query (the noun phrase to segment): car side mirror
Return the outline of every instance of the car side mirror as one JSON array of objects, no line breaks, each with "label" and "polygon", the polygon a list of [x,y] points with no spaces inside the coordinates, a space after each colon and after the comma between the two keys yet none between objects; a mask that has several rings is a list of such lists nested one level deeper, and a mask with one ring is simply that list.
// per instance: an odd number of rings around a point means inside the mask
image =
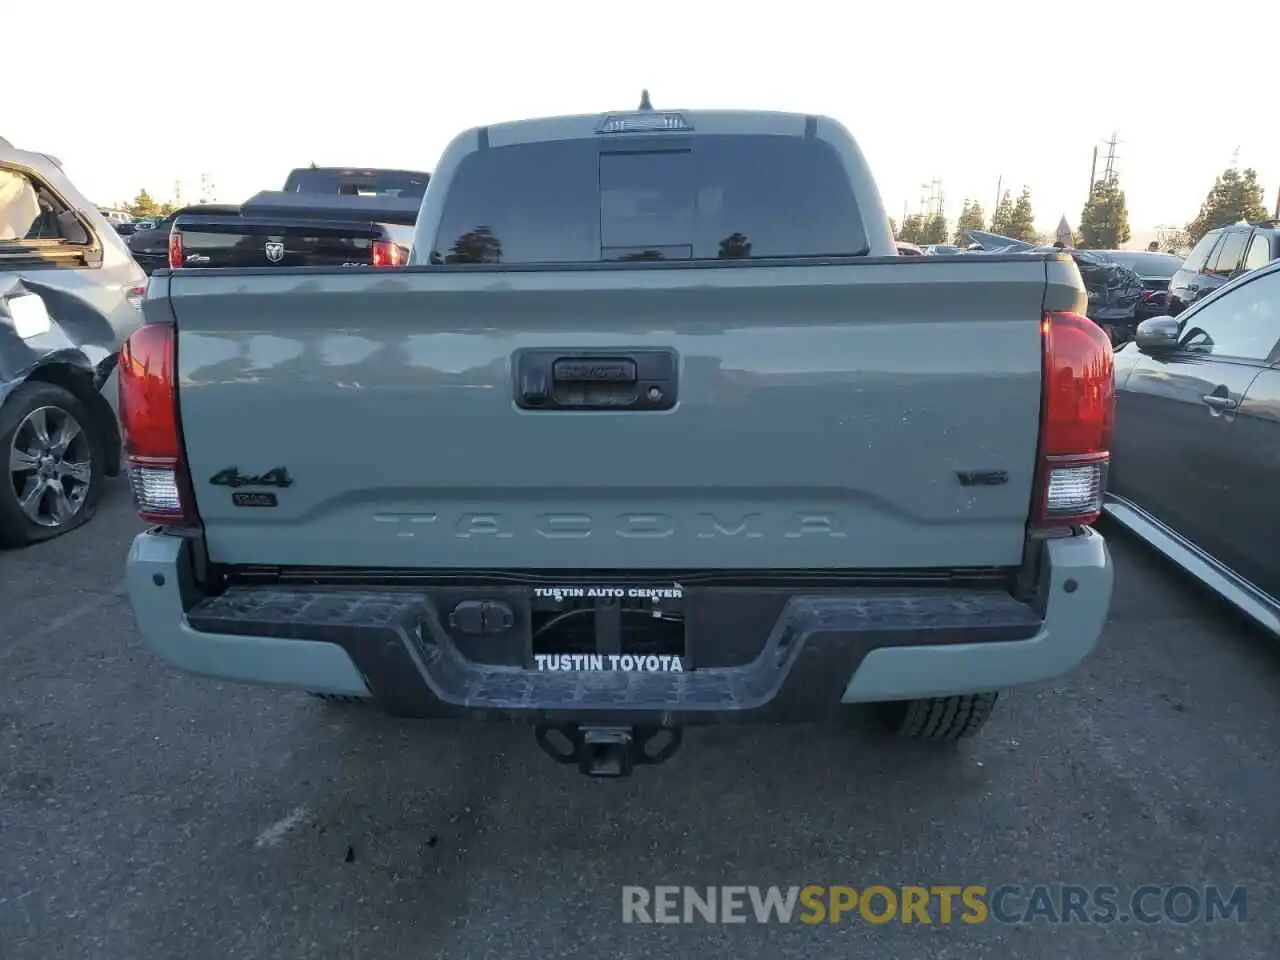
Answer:
[{"label": "car side mirror", "polygon": [[1178,344],[1182,325],[1173,316],[1161,315],[1144,320],[1137,327],[1134,339],[1138,349],[1143,353],[1158,354],[1171,352]]}]

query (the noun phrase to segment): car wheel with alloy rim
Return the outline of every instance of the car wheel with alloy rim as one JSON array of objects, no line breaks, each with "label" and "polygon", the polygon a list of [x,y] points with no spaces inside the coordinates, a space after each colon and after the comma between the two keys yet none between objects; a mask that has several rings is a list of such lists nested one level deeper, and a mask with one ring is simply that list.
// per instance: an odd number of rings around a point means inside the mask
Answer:
[{"label": "car wheel with alloy rim", "polygon": [[103,447],[88,411],[74,394],[59,385],[31,380],[14,391],[0,408],[0,455],[6,468],[4,484],[0,484],[0,546],[21,546],[50,539],[78,527],[90,519],[101,496],[103,481]]}]

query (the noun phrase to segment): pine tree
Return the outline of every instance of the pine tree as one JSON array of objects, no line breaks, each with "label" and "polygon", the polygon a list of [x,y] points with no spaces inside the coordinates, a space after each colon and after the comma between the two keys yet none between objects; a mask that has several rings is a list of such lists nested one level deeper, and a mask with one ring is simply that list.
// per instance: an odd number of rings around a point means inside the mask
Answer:
[{"label": "pine tree", "polygon": [[1201,206],[1199,214],[1186,228],[1192,243],[1196,243],[1212,229],[1240,221],[1256,221],[1268,219],[1268,212],[1262,202],[1263,189],[1258,183],[1256,171],[1251,168],[1239,171],[1231,167],[1219,175]]},{"label": "pine tree", "polygon": [[932,244],[942,244],[947,242],[949,234],[946,217],[940,213],[924,218],[921,229],[921,239],[917,242],[923,245]]},{"label": "pine tree", "polygon": [[1132,237],[1124,192],[1115,178],[1105,178],[1095,183],[1091,194],[1082,211],[1079,228],[1083,245],[1088,248],[1108,250],[1118,249]]},{"label": "pine tree", "polygon": [[1013,236],[1009,231],[1013,216],[1014,206],[1010,191],[1006,190],[1001,197],[992,215],[989,230],[993,233],[1005,236]]},{"label": "pine tree", "polygon": [[141,189],[136,197],[126,208],[131,215],[138,218],[149,218],[157,215],[158,206],[145,189]]},{"label": "pine tree", "polygon": [[924,231],[923,219],[920,214],[909,214],[904,220],[897,239],[906,242],[918,244],[922,242],[921,238]]},{"label": "pine tree", "polygon": [[1024,186],[1012,210],[1006,235],[1015,239],[1031,242],[1037,241],[1039,235],[1035,228],[1030,189]]},{"label": "pine tree", "polygon": [[985,218],[981,204],[976,201],[970,201],[966,199],[963,204],[961,213],[957,221],[953,242],[956,246],[967,247],[971,242],[969,235],[970,230],[985,230]]}]

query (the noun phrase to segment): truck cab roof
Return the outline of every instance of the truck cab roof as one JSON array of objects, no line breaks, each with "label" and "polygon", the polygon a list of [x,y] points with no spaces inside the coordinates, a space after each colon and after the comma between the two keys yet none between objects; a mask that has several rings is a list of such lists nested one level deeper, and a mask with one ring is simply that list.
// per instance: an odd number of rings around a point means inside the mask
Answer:
[{"label": "truck cab roof", "polygon": [[814,135],[817,127],[834,127],[847,136],[847,131],[835,120],[817,115],[774,111],[673,109],[611,111],[601,114],[581,114],[510,121],[474,128],[457,139],[474,138],[491,147],[535,142],[642,134],[686,135],[691,134],[744,134],[790,136]]},{"label": "truck cab roof", "polygon": [[430,180],[430,173],[425,171],[356,167],[296,167],[288,176],[282,191],[286,193],[421,198]]}]

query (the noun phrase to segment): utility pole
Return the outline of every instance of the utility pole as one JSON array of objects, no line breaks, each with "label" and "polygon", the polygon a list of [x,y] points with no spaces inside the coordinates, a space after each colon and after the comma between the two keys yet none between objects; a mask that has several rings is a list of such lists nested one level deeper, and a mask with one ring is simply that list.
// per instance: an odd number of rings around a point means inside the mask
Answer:
[{"label": "utility pole", "polygon": [[993,208],[993,217],[995,212],[998,208],[1002,197],[1002,185],[1003,179],[1001,174],[998,178],[995,205]]},{"label": "utility pole", "polygon": [[1091,198],[1093,194],[1093,190],[1096,179],[1096,171],[1098,150],[1096,144],[1093,149],[1090,177],[1089,180],[1089,191],[1087,196]]},{"label": "utility pole", "polygon": [[1120,142],[1117,133],[1113,130],[1110,140],[1106,141],[1108,149],[1104,167],[1104,180],[1108,182],[1115,182],[1117,173],[1114,162],[1118,159],[1116,153],[1116,147]]},{"label": "utility pole", "polygon": [[1160,247],[1169,252],[1185,252],[1187,245],[1185,233],[1182,227],[1169,224],[1163,224],[1156,227],[1157,241]]}]

